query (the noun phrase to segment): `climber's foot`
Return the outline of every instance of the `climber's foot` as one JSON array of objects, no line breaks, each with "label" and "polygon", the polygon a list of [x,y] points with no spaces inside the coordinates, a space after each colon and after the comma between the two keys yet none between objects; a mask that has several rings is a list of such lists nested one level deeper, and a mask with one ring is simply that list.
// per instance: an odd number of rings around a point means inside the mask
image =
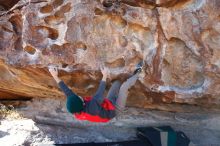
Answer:
[{"label": "climber's foot", "polygon": [[133,75],[134,75],[141,72],[143,68],[144,62],[145,61],[140,61],[136,66],[136,68],[134,72],[133,71]]}]

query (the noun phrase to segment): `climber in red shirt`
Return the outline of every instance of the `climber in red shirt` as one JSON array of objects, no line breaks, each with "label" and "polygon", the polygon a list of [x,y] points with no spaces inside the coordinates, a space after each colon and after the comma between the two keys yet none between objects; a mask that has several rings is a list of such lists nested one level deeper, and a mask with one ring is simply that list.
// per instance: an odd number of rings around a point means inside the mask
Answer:
[{"label": "climber in red shirt", "polygon": [[75,118],[79,120],[86,120],[92,122],[107,122],[116,116],[116,108],[120,109],[118,110],[123,110],[125,107],[127,99],[128,91],[129,88],[134,85],[137,79],[139,74],[142,70],[142,68],[143,62],[140,62],[136,67],[136,69],[131,77],[129,78],[122,84],[118,80],[114,81],[110,89],[106,98],[104,98],[104,93],[106,85],[106,80],[108,76],[108,69],[106,68],[102,68],[101,71],[103,75],[102,79],[100,82],[99,87],[97,91],[94,96],[85,97],[83,98],[76,94],[70,89],[65,84],[58,76],[58,68],[54,67],[49,68],[50,73],[58,84],[61,89],[65,94],[67,98],[66,105],[67,111],[74,115]]}]

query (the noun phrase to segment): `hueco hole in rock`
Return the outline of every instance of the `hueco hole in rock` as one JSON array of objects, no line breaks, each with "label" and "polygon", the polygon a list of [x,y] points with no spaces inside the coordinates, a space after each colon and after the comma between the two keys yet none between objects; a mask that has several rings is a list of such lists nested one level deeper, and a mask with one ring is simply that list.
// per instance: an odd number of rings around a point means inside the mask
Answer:
[{"label": "hueco hole in rock", "polygon": [[[25,145],[91,143],[99,143],[111,145],[115,144],[140,146],[145,142],[137,135],[138,127],[150,127],[171,126],[173,130],[183,132],[190,141],[186,144],[178,142],[178,132],[174,134],[176,139],[172,144],[164,142],[164,134],[166,139],[171,139],[170,131],[159,132],[159,142],[161,146],[177,146],[194,145],[203,146],[220,145],[220,0],[215,0],[0,0],[0,146]],[[102,81],[104,81],[103,98],[107,96],[115,80],[123,84],[116,89],[117,93],[129,78],[138,75],[133,85],[129,84],[130,88],[126,92],[126,101],[124,110],[118,110],[117,104],[110,103],[114,108],[114,115],[108,122],[95,122],[77,119],[75,113],[69,113],[67,105],[67,97],[56,80],[51,73],[51,69],[60,79],[82,102],[83,110],[77,113],[83,112],[88,115],[93,117],[109,118],[109,115],[103,117],[103,105],[90,102],[90,108],[85,108],[88,106],[86,97],[93,97],[99,88]],[[145,145],[155,146],[155,140],[150,139]],[[116,101],[119,95],[115,94]]]}]

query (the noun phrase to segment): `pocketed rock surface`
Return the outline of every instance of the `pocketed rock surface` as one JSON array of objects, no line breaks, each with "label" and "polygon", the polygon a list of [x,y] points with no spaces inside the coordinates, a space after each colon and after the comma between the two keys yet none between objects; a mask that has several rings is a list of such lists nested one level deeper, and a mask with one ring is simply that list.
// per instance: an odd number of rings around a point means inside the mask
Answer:
[{"label": "pocketed rock surface", "polygon": [[219,109],[220,103],[220,0],[157,0],[141,0],[137,1],[123,0],[120,2],[116,2],[110,7],[104,7],[99,0],[50,0],[46,1],[38,0],[22,0],[18,1],[6,0],[0,0],[0,95],[0,99],[28,99],[34,97],[39,97],[60,98],[64,97],[47,70],[47,66],[58,66],[60,73],[60,77],[78,94],[82,96],[94,94],[95,91],[101,78],[100,65],[104,65],[109,68],[111,73],[108,82],[108,89],[110,86],[110,79],[116,79],[123,80],[133,72],[136,64],[142,60],[146,63],[135,86],[130,89],[127,105],[135,107],[157,109],[172,111],[184,111],[191,112],[195,110],[188,108],[183,108],[185,104],[201,107],[205,110],[214,110]]}]

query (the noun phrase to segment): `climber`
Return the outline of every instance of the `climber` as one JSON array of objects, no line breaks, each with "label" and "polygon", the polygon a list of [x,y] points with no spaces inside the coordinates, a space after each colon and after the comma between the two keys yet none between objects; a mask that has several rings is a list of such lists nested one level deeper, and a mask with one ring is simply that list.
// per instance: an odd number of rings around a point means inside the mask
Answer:
[{"label": "climber", "polygon": [[135,83],[138,78],[139,73],[142,71],[143,62],[140,62],[136,67],[136,68],[133,74],[121,85],[120,81],[117,80],[113,82],[113,83],[108,93],[107,98],[104,98],[104,93],[106,85],[106,80],[108,76],[109,73],[107,68],[101,68],[101,71],[103,75],[102,80],[101,80],[97,91],[94,96],[90,97],[85,97],[83,98],[76,94],[70,89],[65,84],[58,76],[58,68],[54,67],[49,68],[49,71],[55,80],[58,84],[60,88],[65,94],[67,98],[66,105],[67,111],[74,115],[75,118],[79,120],[86,120],[92,122],[107,122],[109,121],[116,116],[116,108],[120,111],[122,111],[125,107],[128,93],[128,89],[135,84]]}]

